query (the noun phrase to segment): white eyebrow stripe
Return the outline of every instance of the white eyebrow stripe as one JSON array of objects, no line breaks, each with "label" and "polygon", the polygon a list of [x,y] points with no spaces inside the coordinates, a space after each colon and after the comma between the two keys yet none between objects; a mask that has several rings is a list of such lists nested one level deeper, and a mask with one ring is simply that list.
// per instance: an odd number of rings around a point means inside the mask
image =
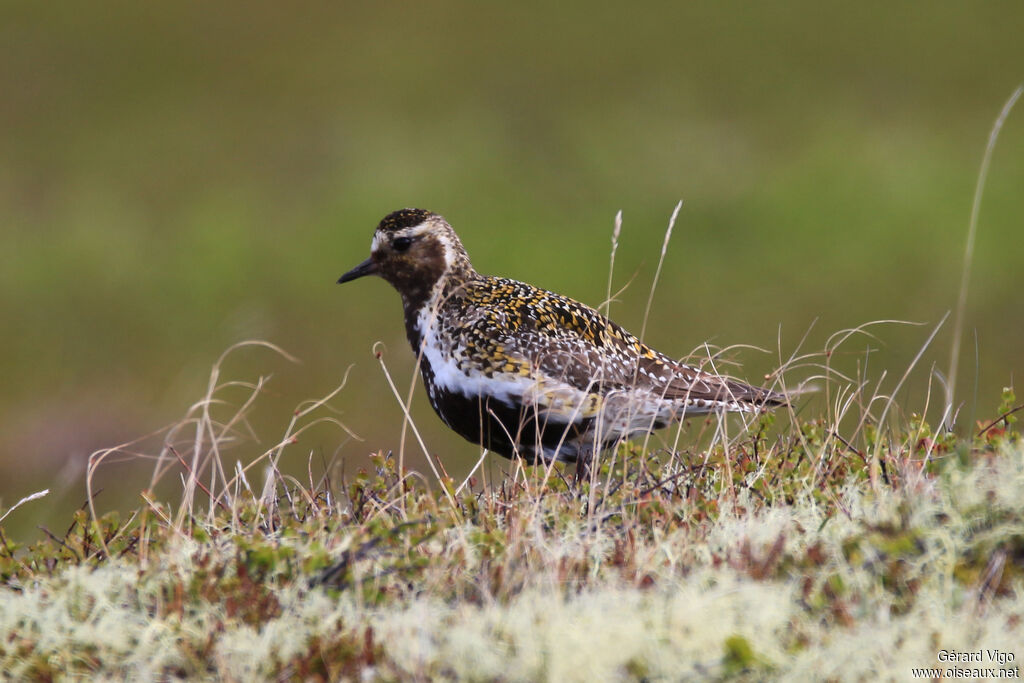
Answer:
[{"label": "white eyebrow stripe", "polygon": [[425,222],[416,226],[404,229],[395,234],[402,236],[417,237],[429,231],[431,227]]},{"label": "white eyebrow stripe", "polygon": [[[430,230],[430,226],[425,222],[415,226],[395,231],[391,233],[394,237],[419,237]],[[378,231],[374,233],[371,245],[371,253],[376,251],[385,243],[384,233]]]}]

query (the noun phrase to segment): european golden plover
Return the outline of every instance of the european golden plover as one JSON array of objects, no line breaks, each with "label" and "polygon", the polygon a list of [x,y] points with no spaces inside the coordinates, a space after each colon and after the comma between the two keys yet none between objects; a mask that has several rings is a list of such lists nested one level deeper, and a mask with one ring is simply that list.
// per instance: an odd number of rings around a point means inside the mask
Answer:
[{"label": "european golden plover", "polygon": [[443,216],[420,209],[403,209],[387,215],[375,229],[370,257],[338,279],[341,284],[370,274],[385,278],[401,295],[408,340],[417,356],[430,403],[443,422],[466,439],[508,458],[520,457],[532,462],[558,460],[587,464],[595,453],[611,447],[621,440],[662,428],[686,415],[730,411],[752,412],[785,404],[785,395],[686,365],[655,350],[590,307],[566,297],[518,281],[482,275],[475,271],[458,236]]}]

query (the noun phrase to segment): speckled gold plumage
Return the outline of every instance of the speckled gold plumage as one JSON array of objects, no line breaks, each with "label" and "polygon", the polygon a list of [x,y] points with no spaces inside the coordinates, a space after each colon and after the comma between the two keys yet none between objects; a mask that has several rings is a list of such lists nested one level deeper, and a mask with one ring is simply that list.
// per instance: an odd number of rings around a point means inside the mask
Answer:
[{"label": "speckled gold plumage", "polygon": [[368,274],[378,274],[388,280],[402,295],[408,338],[416,354],[431,403],[444,422],[466,438],[508,457],[573,460],[585,459],[625,438],[657,429],[688,414],[718,411],[752,411],[783,404],[783,395],[684,365],[657,351],[592,308],[566,297],[513,280],[480,275],[473,269],[457,235],[441,216],[418,209],[406,209],[387,215],[376,230],[370,259],[342,277],[343,282]]}]

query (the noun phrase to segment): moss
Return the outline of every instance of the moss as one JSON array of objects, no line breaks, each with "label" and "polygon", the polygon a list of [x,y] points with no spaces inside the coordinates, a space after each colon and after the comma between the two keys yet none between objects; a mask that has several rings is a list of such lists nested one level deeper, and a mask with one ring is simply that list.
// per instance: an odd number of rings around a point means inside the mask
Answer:
[{"label": "moss", "polygon": [[939,648],[1001,647],[1010,651],[1021,636],[1024,535],[1024,451],[1010,421],[931,453],[931,467],[917,467],[921,437],[948,442],[914,417],[878,442],[888,480],[871,483],[870,463],[815,420],[769,438],[761,430],[706,451],[664,452],[623,448],[613,463],[603,463],[597,483],[580,485],[542,468],[525,469],[490,487],[448,481],[447,493],[399,470],[391,454],[375,454],[372,468],[315,491],[277,480],[274,497],[237,495],[200,516],[144,495],[147,505],[130,516],[74,514],[62,536],[51,533],[29,547],[0,543],[4,609],[0,613],[0,667],[17,677],[87,676],[109,678],[342,678],[515,680],[621,678],[636,680],[695,678],[758,680],[823,676],[839,680],[904,676],[909,666],[927,665]]}]

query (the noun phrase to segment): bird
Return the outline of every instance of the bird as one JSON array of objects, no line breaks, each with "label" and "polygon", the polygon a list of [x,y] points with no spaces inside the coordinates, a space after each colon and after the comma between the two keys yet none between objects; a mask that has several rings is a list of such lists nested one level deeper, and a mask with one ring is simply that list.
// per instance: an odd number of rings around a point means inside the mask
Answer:
[{"label": "bird", "polygon": [[340,277],[338,284],[373,275],[385,279],[401,296],[407,338],[417,359],[429,402],[442,421],[465,439],[509,459],[522,458],[527,464],[550,464],[556,460],[587,467],[596,455],[628,439],[652,432],[693,414],[732,412],[754,413],[787,404],[786,395],[693,367],[659,352],[594,309],[570,298],[519,281],[477,273],[455,230],[439,213],[408,207],[386,215],[374,230],[369,257]]}]

